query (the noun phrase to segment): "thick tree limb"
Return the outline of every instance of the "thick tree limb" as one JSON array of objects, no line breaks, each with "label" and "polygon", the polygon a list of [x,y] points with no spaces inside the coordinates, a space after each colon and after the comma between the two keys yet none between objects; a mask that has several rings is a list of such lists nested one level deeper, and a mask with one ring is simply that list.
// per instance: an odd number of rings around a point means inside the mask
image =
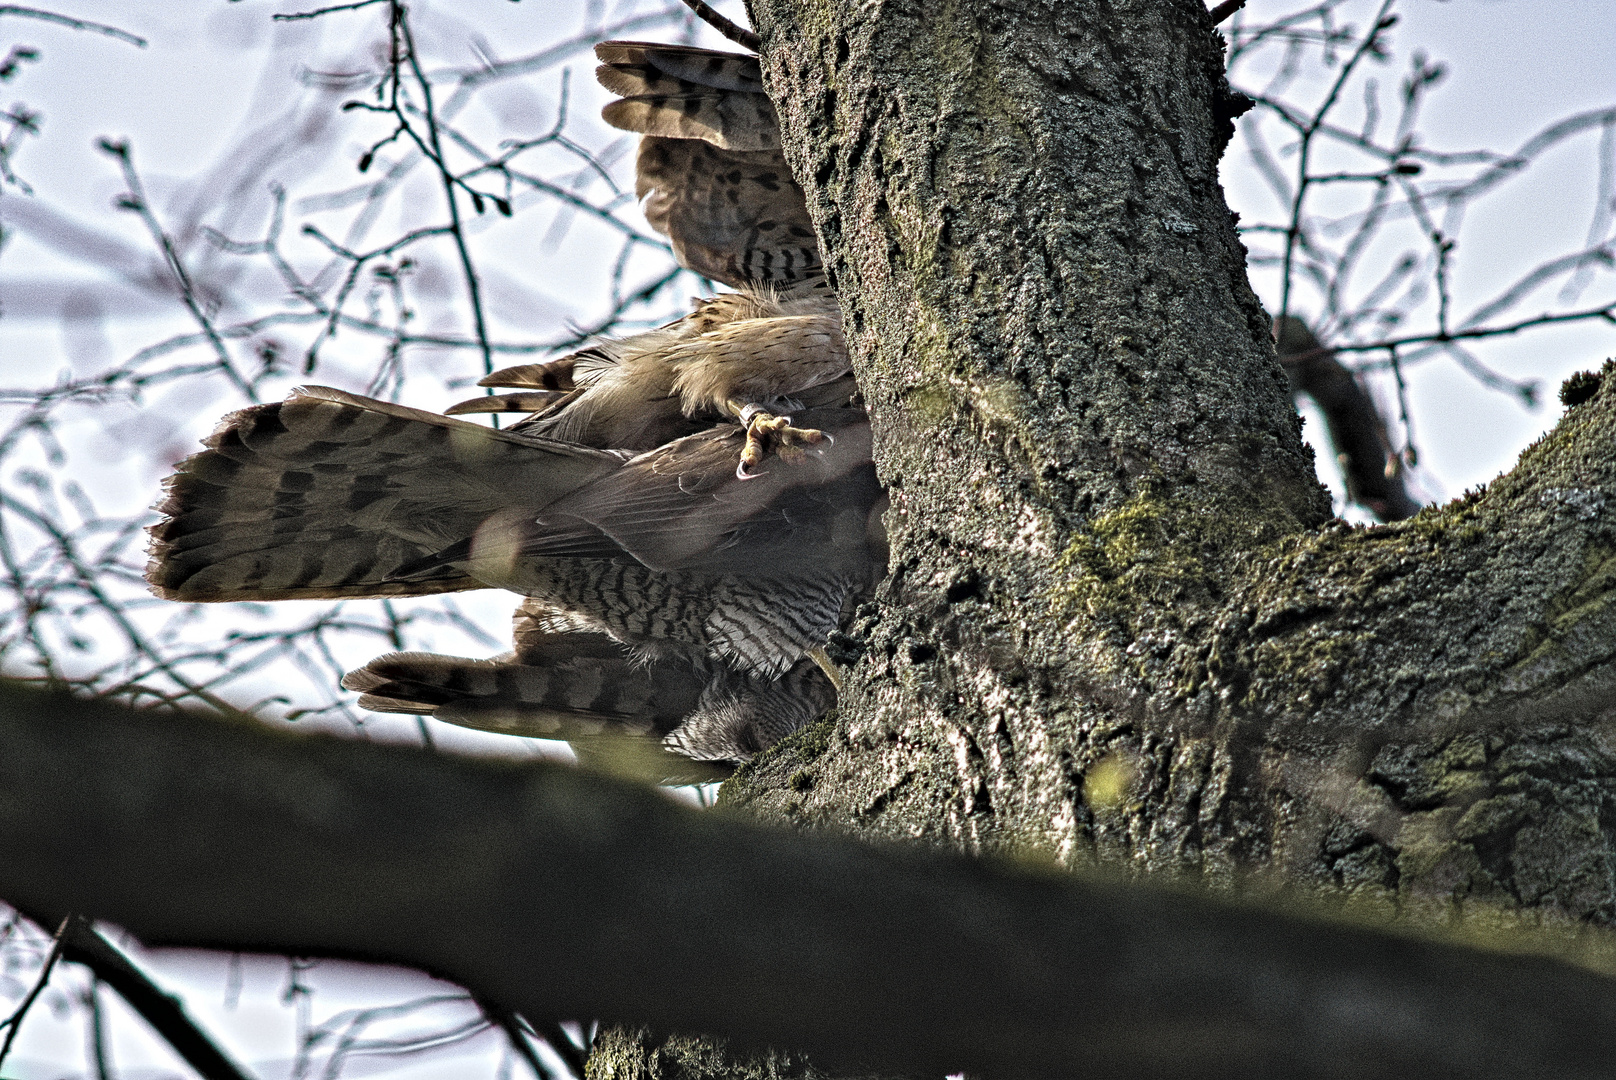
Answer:
[{"label": "thick tree limb", "polygon": [[1288,315],[1279,328],[1277,349],[1294,392],[1305,393],[1315,401],[1324,417],[1350,499],[1367,507],[1383,521],[1404,520],[1417,512],[1421,506],[1407,493],[1401,459],[1391,442],[1385,421],[1367,391],[1337,358],[1334,350],[1324,347],[1302,320]]},{"label": "thick tree limb", "polygon": [[[1389,526],[1356,530],[1329,520],[1255,296],[1214,172],[1237,107],[1197,0],[930,7],[917,0],[886,0],[876,16],[854,1],[752,0],[766,79],[844,311],[850,352],[873,417],[877,467],[892,490],[892,574],[856,631],[868,648],[849,672],[833,730],[772,755],[725,785],[728,798],[761,816],[837,824],[871,836],[934,836],[973,851],[1014,850],[1031,839],[1075,863],[1096,850],[1142,872],[1235,875],[1257,871],[1413,904],[1484,900],[1607,924],[1616,921],[1616,857],[1603,824],[1616,800],[1616,757],[1608,734],[1616,692],[1616,402],[1608,387],[1578,407],[1489,490]],[[1096,808],[1088,780],[1121,761],[1133,779],[1119,810]]]},{"label": "thick tree limb", "polygon": [[781,832],[676,807],[654,792],[552,766],[452,758],[404,748],[291,736],[265,728],[182,715],[159,716],[10,688],[0,692],[0,896],[30,908],[93,912],[154,943],[362,957],[413,965],[451,977],[499,1005],[536,1017],[591,1015],[708,1031],[916,1072],[979,1071],[997,1077],[1253,1076],[1604,1075],[1616,1047],[1615,982],[1552,960],[1501,956],[1176,894],[972,863],[956,857]]}]

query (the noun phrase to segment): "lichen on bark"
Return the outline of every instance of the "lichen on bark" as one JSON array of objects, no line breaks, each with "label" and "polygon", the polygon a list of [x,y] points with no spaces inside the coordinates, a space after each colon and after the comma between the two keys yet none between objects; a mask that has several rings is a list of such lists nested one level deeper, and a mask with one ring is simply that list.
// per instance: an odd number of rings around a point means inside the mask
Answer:
[{"label": "lichen on bark", "polygon": [[877,465],[891,492],[892,574],[854,627],[868,646],[834,715],[780,744],[724,785],[724,805],[796,825],[1255,890],[1301,891],[1380,913],[1480,928],[1526,919],[1607,927],[1616,916],[1616,759],[1611,741],[1616,640],[1616,389],[1609,378],[1493,486],[1394,525],[1358,529],[1330,519],[1215,173],[1230,113],[1218,42],[1199,0],[932,5],[914,1],[751,0],[791,165],[807,191],[875,427]]},{"label": "lichen on bark", "polygon": [[[1355,530],[1327,516],[1214,173],[1227,122],[1218,41],[1193,1],[956,7],[809,5],[780,0],[753,4],[793,166],[808,189],[877,429],[877,462],[892,490],[893,573],[858,627],[870,646],[835,717],[783,745],[728,785],[724,801],[769,815],[988,850],[1040,850],[1069,861],[1110,845],[1139,866],[1234,875],[1279,864],[1316,879],[1333,858],[1314,842],[1303,873],[1298,837],[1339,814],[1296,776],[1327,789],[1368,783],[1369,764],[1394,743],[1441,750],[1476,731],[1518,742],[1525,721],[1559,722],[1605,700],[1611,656],[1610,577],[1611,401],[1603,394],[1577,409],[1494,487],[1394,526]],[[1095,811],[1084,798],[1085,776],[1101,761],[1128,761],[1135,785],[1124,810]]]}]

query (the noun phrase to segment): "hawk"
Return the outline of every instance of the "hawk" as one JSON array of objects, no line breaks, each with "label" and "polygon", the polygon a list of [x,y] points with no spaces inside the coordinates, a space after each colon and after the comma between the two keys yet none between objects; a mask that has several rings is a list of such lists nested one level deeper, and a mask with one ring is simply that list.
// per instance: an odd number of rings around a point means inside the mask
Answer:
[{"label": "hawk", "polygon": [[[158,596],[183,601],[410,596],[493,586],[522,594],[510,653],[484,660],[405,652],[381,657],[342,680],[371,710],[427,714],[468,727],[569,740],[581,754],[663,780],[710,779],[821,714],[836,697],[820,646],[885,572],[884,494],[873,471],[869,422],[850,372],[836,299],[827,289],[802,196],[780,156],[778,126],[753,57],[672,46],[610,41],[598,47],[601,81],[624,97],[605,109],[608,121],[642,133],[637,185],[652,224],[668,235],[682,264],[739,290],[698,302],[690,315],[651,331],[492,374],[482,383],[518,391],[461,402],[442,415],[317,386],[231,414],[166,483],[146,578]],[[456,419],[456,415],[512,411],[529,415],[504,431]]]},{"label": "hawk", "polygon": [[769,409],[845,403],[855,391],[835,299],[821,294],[789,299],[764,292],[737,292],[699,301],[693,314],[652,331],[621,340],[605,341],[552,361],[503,369],[480,380],[480,386],[523,388],[521,393],[473,398],[447,409],[450,415],[489,412],[532,412],[513,428],[591,446],[646,450],[721,422],[739,420],[748,431],[739,466],[743,477],[758,465],[771,447],[786,454],[824,441],[824,432],[796,427]]}]

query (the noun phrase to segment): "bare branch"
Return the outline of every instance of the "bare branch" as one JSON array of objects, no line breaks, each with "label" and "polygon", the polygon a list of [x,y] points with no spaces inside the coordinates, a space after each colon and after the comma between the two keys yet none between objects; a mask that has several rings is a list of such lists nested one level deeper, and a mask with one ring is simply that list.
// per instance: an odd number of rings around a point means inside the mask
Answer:
[{"label": "bare branch", "polygon": [[235,369],[229,351],[204,309],[202,301],[173,242],[153,213],[133,161],[128,142],[103,139],[99,142],[100,149],[118,162],[130,191],[117,201],[120,208],[134,212],[148,228],[180,290],[182,300],[214,349],[218,362],[218,368],[248,400],[257,401],[256,391]]},{"label": "bare branch", "polygon": [[1509,335],[1534,327],[1593,320],[1600,320],[1616,325],[1616,301],[1596,308],[1542,315],[1499,326],[1470,328],[1393,338],[1365,343],[1349,343],[1331,346],[1336,352],[1373,352],[1419,344],[1451,342]]},{"label": "bare branch", "polygon": [[755,53],[761,51],[761,41],[757,34],[739,26],[725,16],[718,12],[702,0],[682,0],[696,15],[726,38]]},{"label": "bare branch", "polygon": [[[248,1075],[226,1057],[213,1041],[190,1019],[179,1000],[159,987],[96,931],[88,919],[74,914],[63,921],[64,932],[59,933],[62,960],[86,966],[99,981],[111,987],[205,1080],[248,1080]],[[29,912],[28,917],[37,923],[52,921]]]},{"label": "bare branch", "polygon": [[0,1066],[5,1062],[20,1030],[23,1022],[47,984],[62,954],[64,937],[72,916],[63,919],[53,937],[52,948],[43,963],[32,988],[7,1019],[0,1021],[0,1028],[6,1029],[6,1037],[0,1045]]},{"label": "bare branch", "polygon": [[355,0],[355,2],[324,7],[304,12],[288,13],[276,13],[271,16],[273,21],[292,21],[312,19],[336,12],[356,10],[382,3],[386,3],[390,0]]},{"label": "bare branch", "polygon": [[1300,129],[1297,172],[1298,179],[1290,212],[1291,218],[1287,230],[1284,250],[1280,300],[1278,318],[1283,321],[1290,313],[1293,259],[1302,230],[1303,207],[1311,180],[1309,166],[1314,137],[1337,101],[1344,86],[1359,62],[1377,48],[1380,36],[1392,23],[1388,21],[1388,13],[1396,0],[1384,0],[1374,18],[1373,26],[1341,70],[1321,104],[1316,108],[1312,116]]},{"label": "bare branch", "polygon": [[[520,1017],[508,1009],[492,1003],[478,1002],[479,1006],[490,1020],[504,1032],[511,1047],[526,1063],[539,1080],[556,1080],[555,1074],[545,1065],[530,1042]],[[573,1072],[578,1079],[584,1076],[580,1067]]]},{"label": "bare branch", "polygon": [[6,4],[0,6],[0,17],[15,16],[45,21],[75,29],[103,34],[142,48],[148,43],[144,39],[113,26],[75,18],[37,8]]},{"label": "bare branch", "polygon": [[[481,295],[481,288],[464,235],[457,196],[455,188],[465,186],[457,179],[444,158],[438,124],[433,108],[432,85],[421,68],[405,5],[397,0],[391,0],[391,29],[393,48],[390,62],[392,85],[389,108],[424,153],[437,165],[442,182],[450,218],[449,233],[454,241],[464,274],[477,340],[483,356],[485,374],[493,371],[492,352],[489,343]],[[410,124],[401,102],[402,63],[408,64],[422,96],[427,138],[423,141]],[[480,194],[467,188],[474,201],[480,203]]]}]

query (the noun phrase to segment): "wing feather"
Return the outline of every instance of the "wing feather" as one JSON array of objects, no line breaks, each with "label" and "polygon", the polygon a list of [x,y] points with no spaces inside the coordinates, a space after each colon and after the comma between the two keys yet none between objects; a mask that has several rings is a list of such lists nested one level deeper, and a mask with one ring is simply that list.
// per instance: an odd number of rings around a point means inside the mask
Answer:
[{"label": "wing feather", "polygon": [[764,91],[756,57],[687,47],[635,42],[607,42],[597,46],[599,80],[612,92],[624,95],[602,110],[607,123],[641,134],[636,187],[651,226],[669,237],[680,264],[703,276],[738,288],[758,284],[803,291],[824,289],[822,261],[804,197],[781,153],[778,116]]}]

